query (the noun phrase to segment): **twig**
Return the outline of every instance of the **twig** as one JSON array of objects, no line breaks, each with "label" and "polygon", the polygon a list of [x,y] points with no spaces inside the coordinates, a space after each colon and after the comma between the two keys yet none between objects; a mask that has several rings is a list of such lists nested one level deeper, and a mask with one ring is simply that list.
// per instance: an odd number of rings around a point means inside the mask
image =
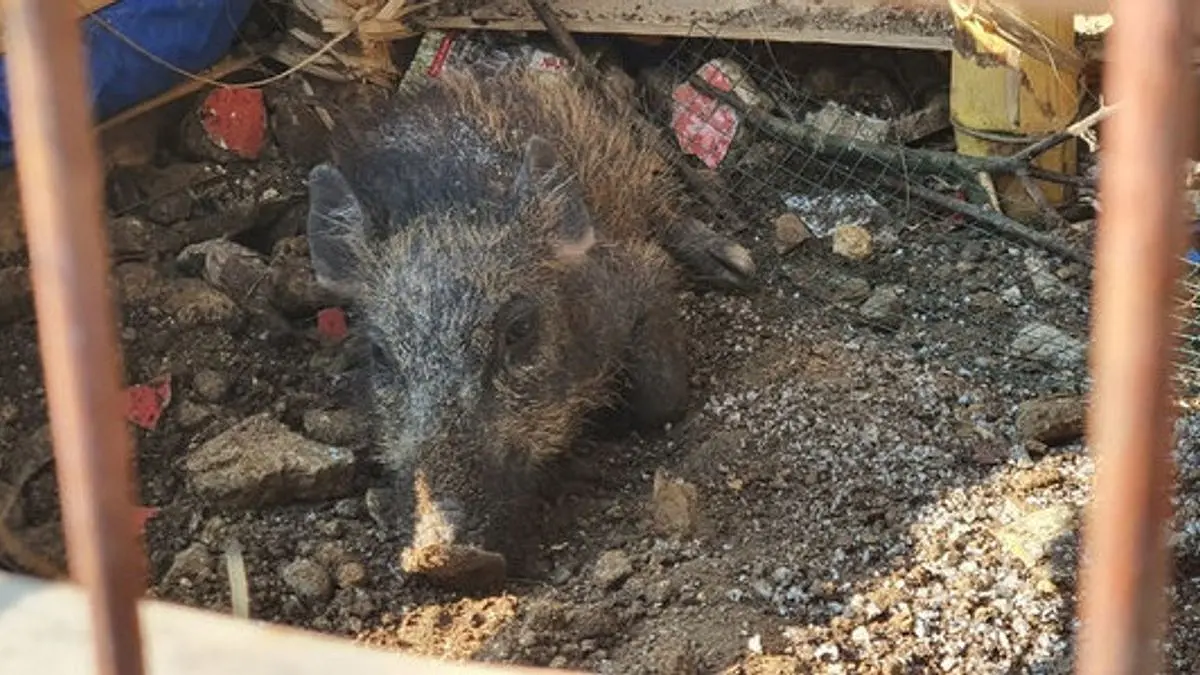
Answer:
[{"label": "twig", "polygon": [[[603,75],[587,58],[546,0],[527,0],[528,4],[554,41],[583,76],[586,83],[598,91],[607,102],[620,114],[628,117],[639,131],[651,138],[661,138],[659,130],[637,110],[633,103],[617,96],[611,88],[605,85]],[[673,166],[686,184],[697,194],[730,226],[737,229],[743,226],[741,217],[718,194],[711,184],[688,166],[682,156],[665,143],[660,143],[660,149],[666,161]]]},{"label": "twig", "polygon": [[921,199],[962,214],[982,223],[999,233],[1026,241],[1066,258],[1091,266],[1093,261],[1090,255],[1048,235],[1033,230],[999,213],[992,212],[921,186],[909,184],[890,177],[883,177],[882,182],[898,190],[904,190]]}]

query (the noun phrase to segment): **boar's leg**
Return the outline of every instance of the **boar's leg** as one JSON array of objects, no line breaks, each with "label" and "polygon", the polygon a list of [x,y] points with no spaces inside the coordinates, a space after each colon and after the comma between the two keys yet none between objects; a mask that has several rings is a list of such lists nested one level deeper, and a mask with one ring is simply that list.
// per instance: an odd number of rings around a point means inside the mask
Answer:
[{"label": "boar's leg", "polygon": [[741,290],[751,286],[756,272],[756,266],[749,251],[731,239],[716,232],[706,223],[690,217],[683,217],[666,228],[661,238],[661,244],[688,273],[692,282],[702,287],[730,290]]}]

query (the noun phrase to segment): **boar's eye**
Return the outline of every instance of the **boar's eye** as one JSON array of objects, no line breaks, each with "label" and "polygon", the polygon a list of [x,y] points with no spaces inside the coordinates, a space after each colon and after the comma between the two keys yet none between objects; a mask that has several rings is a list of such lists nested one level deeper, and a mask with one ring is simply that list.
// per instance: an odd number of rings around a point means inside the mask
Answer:
[{"label": "boar's eye", "polygon": [[530,299],[525,297],[518,297],[506,304],[497,315],[497,328],[498,346],[504,359],[509,362],[521,360],[528,356],[536,340],[538,325],[537,305]]}]

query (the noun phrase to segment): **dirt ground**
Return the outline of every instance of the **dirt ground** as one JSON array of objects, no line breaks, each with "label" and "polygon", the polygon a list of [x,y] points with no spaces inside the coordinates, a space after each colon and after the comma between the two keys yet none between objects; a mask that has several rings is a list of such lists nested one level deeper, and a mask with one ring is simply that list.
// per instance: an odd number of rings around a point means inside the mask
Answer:
[{"label": "dirt ground", "polygon": [[[735,236],[756,255],[763,283],[749,294],[682,294],[695,362],[693,405],[686,420],[661,434],[584,443],[559,495],[544,505],[543,577],[513,580],[501,595],[471,596],[436,590],[399,573],[387,478],[371,460],[369,431],[361,420],[354,316],[347,340],[331,345],[316,328],[322,301],[313,291],[303,241],[305,171],[323,155],[323,128],[294,79],[267,90],[272,139],[257,161],[188,155],[186,143],[168,138],[153,163],[109,172],[109,200],[126,380],[137,385],[170,374],[171,397],[154,429],[134,427],[142,503],[160,509],[145,525],[155,597],[223,612],[232,609],[225,553],[235,547],[245,556],[252,616],[429,655],[554,666],[603,673],[1066,673],[1071,661],[1078,508],[1087,501],[1092,464],[1078,438],[1078,397],[1086,386],[1081,351],[1087,323],[1087,272],[948,219],[900,220],[870,225],[873,251],[862,261],[835,254],[829,239],[812,239],[789,253],[779,254],[771,221],[755,222]],[[0,497],[15,496],[4,521],[34,553],[61,561],[56,488],[45,438],[45,403],[32,316],[18,285],[23,263],[10,189],[0,253],[8,281],[0,297]],[[1196,582],[1200,418],[1181,420],[1171,673],[1200,672],[1200,584]],[[202,480],[245,458],[196,460],[235,425],[260,414],[281,422],[280,442],[349,450],[301,479],[306,466],[291,466],[246,489],[223,492]],[[259,254],[265,281],[219,289],[183,247],[224,235]],[[1054,327],[1057,353],[1021,348],[1021,336],[1040,323]],[[318,88],[317,97],[351,106],[362,92]],[[0,562],[23,569],[8,550]]]}]

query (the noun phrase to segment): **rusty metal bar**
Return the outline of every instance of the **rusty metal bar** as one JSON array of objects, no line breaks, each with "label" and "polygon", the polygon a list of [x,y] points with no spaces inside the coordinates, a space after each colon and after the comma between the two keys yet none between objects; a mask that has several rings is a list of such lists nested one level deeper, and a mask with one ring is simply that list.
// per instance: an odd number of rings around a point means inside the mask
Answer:
[{"label": "rusty metal bar", "polygon": [[87,588],[91,601],[92,624],[99,675],[139,675],[143,672],[139,623],[135,603],[144,582],[145,565],[135,529],[133,506],[131,439],[122,414],[121,364],[113,305],[108,286],[108,241],[104,224],[100,163],[85,72],[81,34],[71,2],[38,0],[5,0],[5,37],[15,155],[35,296],[39,337],[70,567],[74,580]]},{"label": "rusty metal bar", "polygon": [[1081,634],[1075,671],[1084,675],[1157,673],[1161,657],[1156,649],[1165,616],[1165,587],[1169,568],[1165,538],[1170,510],[1173,412],[1170,380],[1174,350],[1174,299],[1186,234],[1183,217],[1182,180],[1186,149],[1191,146],[1190,81],[1187,65],[1191,39],[1190,0],[1114,0],[1105,86],[1106,99],[1122,108],[1105,126],[1100,186],[1104,209],[1099,221],[1093,306],[1092,391],[1088,436],[1097,460],[1095,495],[1086,519],[1080,589]]}]

